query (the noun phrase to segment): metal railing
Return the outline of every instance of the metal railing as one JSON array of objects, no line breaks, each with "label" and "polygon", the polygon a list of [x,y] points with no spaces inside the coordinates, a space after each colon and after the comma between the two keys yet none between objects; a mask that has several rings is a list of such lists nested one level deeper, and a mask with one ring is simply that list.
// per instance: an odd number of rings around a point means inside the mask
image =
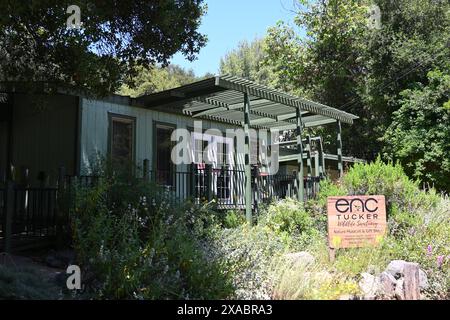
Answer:
[{"label": "metal railing", "polygon": [[[245,184],[246,178],[245,171],[225,167],[217,169],[206,166],[203,168],[193,168],[189,171],[163,171],[147,170],[143,175],[146,180],[161,186],[166,190],[169,198],[174,202],[181,203],[189,199],[195,203],[199,203],[206,201],[215,200],[219,208],[227,209],[245,207]],[[261,175],[256,170],[252,170],[252,204],[256,205],[261,202],[266,203],[271,201],[290,197],[297,198],[298,186],[296,175],[284,175],[280,174],[272,175]],[[319,177],[304,177],[304,201],[315,197],[318,191],[320,179]],[[66,182],[69,186],[76,182],[79,186],[86,187],[93,186],[98,180],[98,176],[85,176],[73,177],[67,176]]]},{"label": "metal railing", "polygon": [[13,190],[13,198],[12,233],[13,235],[36,236],[42,237],[45,236],[51,236],[55,234],[56,222],[57,198],[57,188],[51,188],[47,187],[43,188],[37,188],[15,187]]}]

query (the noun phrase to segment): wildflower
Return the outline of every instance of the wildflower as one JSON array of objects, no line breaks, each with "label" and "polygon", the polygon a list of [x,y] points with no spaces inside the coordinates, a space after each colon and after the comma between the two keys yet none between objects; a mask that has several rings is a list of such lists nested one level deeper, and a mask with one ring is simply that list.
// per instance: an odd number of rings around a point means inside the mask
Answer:
[{"label": "wildflower", "polygon": [[438,257],[437,255],[437,264],[438,268],[441,268],[444,261],[444,257],[443,255],[439,255]]},{"label": "wildflower", "polygon": [[433,246],[429,245],[427,247],[427,256],[430,256],[432,253],[432,247]]}]

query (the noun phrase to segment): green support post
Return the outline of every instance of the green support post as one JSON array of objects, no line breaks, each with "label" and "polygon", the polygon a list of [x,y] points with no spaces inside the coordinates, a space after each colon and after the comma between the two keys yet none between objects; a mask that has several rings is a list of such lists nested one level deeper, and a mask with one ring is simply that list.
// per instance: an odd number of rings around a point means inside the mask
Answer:
[{"label": "green support post", "polygon": [[307,164],[307,185],[306,190],[307,198],[309,198],[311,193],[311,187],[312,189],[311,182],[312,170],[311,151],[311,139],[309,135],[306,138],[306,144]]},{"label": "green support post", "polygon": [[341,123],[338,119],[337,124],[337,150],[338,162],[338,166],[339,178],[342,178],[343,174],[343,169],[342,150],[342,138]]},{"label": "green support post", "polygon": [[296,120],[297,124],[296,128],[297,142],[297,156],[298,168],[297,177],[298,189],[297,196],[299,201],[302,202],[304,201],[304,197],[303,168],[303,153],[302,136],[302,132],[303,126],[301,116],[301,112],[300,108],[296,108]]},{"label": "green support post", "polygon": [[245,182],[245,203],[246,219],[249,224],[252,224],[252,178],[251,174],[250,153],[250,115],[249,117],[250,111],[250,99],[249,101],[248,93],[244,93],[244,121],[245,143],[245,177],[246,175]]},{"label": "green support post", "polygon": [[306,139],[306,145],[307,163],[307,176],[310,177],[312,176],[312,169],[311,152],[311,137],[308,135]]},{"label": "green support post", "polygon": [[325,177],[326,176],[325,165],[325,160],[323,148],[322,140],[320,137],[319,142],[319,176],[321,179]]}]

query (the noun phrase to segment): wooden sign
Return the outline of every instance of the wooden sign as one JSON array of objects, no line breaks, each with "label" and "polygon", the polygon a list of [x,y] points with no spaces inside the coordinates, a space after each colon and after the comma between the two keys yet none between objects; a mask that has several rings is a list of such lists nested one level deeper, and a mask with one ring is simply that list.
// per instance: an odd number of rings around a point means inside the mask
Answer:
[{"label": "wooden sign", "polygon": [[377,195],[375,196],[346,196],[328,197],[327,209],[328,215],[328,233],[329,247],[333,249],[344,248],[374,246],[380,243],[385,234],[387,225],[386,220],[386,212],[385,199],[384,195]]}]

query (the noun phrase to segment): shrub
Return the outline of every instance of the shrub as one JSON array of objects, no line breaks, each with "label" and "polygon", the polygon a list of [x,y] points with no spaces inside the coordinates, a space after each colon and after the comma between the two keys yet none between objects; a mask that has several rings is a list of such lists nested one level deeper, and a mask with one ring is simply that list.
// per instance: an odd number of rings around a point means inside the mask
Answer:
[{"label": "shrub", "polygon": [[205,247],[211,260],[217,260],[226,261],[225,269],[229,271],[233,278],[233,286],[236,290],[231,298],[242,299],[270,299],[272,294],[272,283],[271,278],[273,266],[273,261],[286,252],[286,246],[282,239],[270,229],[261,225],[251,226],[245,224],[232,229],[221,229],[214,238],[210,239],[210,243]]},{"label": "shrub", "polygon": [[215,222],[208,208],[203,207],[196,209],[174,205],[171,201],[171,195],[159,188],[134,177],[126,172],[109,171],[106,167],[96,186],[87,189],[79,187],[75,193],[75,205],[72,213],[74,246],[85,278],[83,282],[86,286],[86,291],[96,298],[148,298],[152,299],[181,298],[225,298],[232,293],[231,283],[219,260],[207,260],[201,248],[201,239],[208,236],[208,231]]},{"label": "shrub", "polygon": [[336,272],[329,273],[324,266],[318,265],[307,267],[283,263],[278,266],[276,271],[277,277],[276,285],[274,289],[273,299],[294,300],[331,300],[338,299],[342,296],[347,295],[355,295],[359,293],[359,288],[357,282],[352,278]]},{"label": "shrub", "polygon": [[[447,296],[450,279],[448,267],[449,262],[450,234],[450,203],[448,199],[439,197],[433,190],[427,192],[420,189],[418,183],[409,180],[399,165],[385,164],[378,159],[372,164],[356,164],[343,178],[340,184],[334,184],[328,181],[321,182],[319,195],[317,199],[308,203],[306,207],[309,212],[310,216],[326,216],[326,200],[328,196],[362,194],[385,194],[388,207],[388,235],[378,248],[360,248],[337,250],[334,264],[329,264],[328,268],[337,272],[348,278],[357,280],[361,272],[381,273],[390,261],[400,259],[419,263],[421,267],[428,275],[430,282],[429,296],[434,298]],[[322,264],[327,264],[327,249],[326,229],[319,229],[322,236],[309,245],[307,250],[315,255]]]},{"label": "shrub", "polygon": [[287,245],[298,248],[307,245],[319,234],[314,224],[314,220],[312,218],[304,208],[302,204],[296,200],[288,198],[270,205],[262,214],[258,222],[259,224],[268,228],[284,240]]},{"label": "shrub", "polygon": [[246,223],[245,215],[241,212],[236,210],[230,210],[228,211],[227,211],[224,217],[222,222],[222,226],[225,228],[236,228]]},{"label": "shrub", "polygon": [[407,211],[411,212],[420,207],[426,206],[431,207],[439,201],[439,197],[434,192],[428,193],[424,192],[419,189],[419,181],[413,181],[408,178],[399,164],[386,163],[382,162],[379,156],[376,161],[368,164],[356,163],[343,178],[342,184],[345,190],[348,195],[385,195],[389,214],[393,205],[400,211]]}]

